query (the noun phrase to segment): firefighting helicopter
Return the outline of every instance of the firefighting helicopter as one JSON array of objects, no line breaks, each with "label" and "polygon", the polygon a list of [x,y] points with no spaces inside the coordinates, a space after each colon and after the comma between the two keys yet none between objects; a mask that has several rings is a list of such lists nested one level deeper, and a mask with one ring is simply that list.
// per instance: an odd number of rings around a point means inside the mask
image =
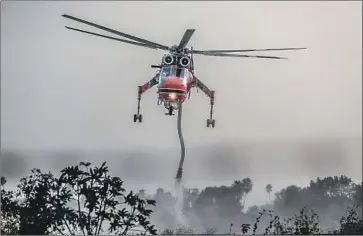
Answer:
[{"label": "firefighting helicopter", "polygon": [[211,90],[199,79],[194,75],[194,63],[193,54],[208,56],[231,57],[256,58],[275,59],[288,59],[284,57],[237,54],[232,53],[244,52],[269,51],[300,50],[307,48],[279,48],[257,49],[214,50],[196,50],[191,47],[190,49],[186,47],[193,34],[196,29],[187,29],[178,45],[167,46],[112,29],[69,15],[63,13],[63,17],[112,33],[131,40],[123,39],[100,34],[66,26],[64,26],[68,29],[125,43],[131,44],[156,50],[160,49],[168,52],[163,56],[160,65],[151,65],[152,68],[159,68],[153,78],[141,86],[138,86],[138,93],[137,114],[134,114],[134,122],[138,121],[142,123],[142,114],[140,114],[140,107],[141,95],[156,85],[158,89],[157,105],[163,104],[167,111],[166,115],[174,115],[174,111],[178,109],[178,102],[183,103],[187,97],[190,99],[191,88],[195,87],[203,91],[210,98],[210,117],[206,123],[207,127],[215,127],[215,121],[213,118],[213,108],[215,100],[215,91]]}]

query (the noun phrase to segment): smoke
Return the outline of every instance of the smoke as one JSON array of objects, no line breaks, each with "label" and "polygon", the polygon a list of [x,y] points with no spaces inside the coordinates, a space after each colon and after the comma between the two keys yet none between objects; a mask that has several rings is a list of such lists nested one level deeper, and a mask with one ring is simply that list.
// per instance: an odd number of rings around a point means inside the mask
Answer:
[{"label": "smoke", "polygon": [[[253,197],[257,202],[251,203],[265,203],[267,196],[264,191],[268,180],[274,187],[275,191],[290,184],[304,185],[317,176],[325,175],[344,174],[358,180],[361,179],[362,151],[361,137],[354,139],[337,139],[297,140],[265,141],[226,143],[222,142],[203,146],[188,147],[184,167],[183,183],[188,186],[200,188],[217,184],[228,184],[234,180],[239,180],[250,175],[255,184],[254,188],[259,194]],[[58,171],[66,166],[75,164],[81,161],[88,161],[95,165],[106,161],[110,167],[111,172],[115,175],[120,176],[128,187],[144,188],[148,191],[154,191],[159,186],[170,190],[174,189],[174,182],[173,177],[178,166],[180,149],[176,148],[144,148],[140,151],[135,149],[111,150],[48,150],[39,151],[1,150],[1,173],[11,178],[19,179],[29,172],[31,168],[39,168],[43,171]],[[327,168],[319,168],[323,165]]]},{"label": "smoke", "polygon": [[[249,176],[253,182],[253,189],[247,199],[245,210],[254,205],[265,205],[268,201],[268,195],[265,191],[266,184],[273,184],[272,198],[274,193],[289,185],[306,186],[310,181],[318,176],[339,175],[346,175],[356,180],[361,179],[361,138],[355,139],[336,139],[273,141],[275,142],[263,141],[236,143],[219,143],[209,146],[190,147],[187,149],[182,186],[201,190],[207,186],[230,185],[235,180],[240,180]],[[170,191],[171,198],[157,203],[163,213],[155,213],[152,222],[159,228],[174,228],[180,225],[187,225],[191,227],[205,230],[212,227],[219,228],[223,233],[229,231],[230,220],[221,215],[212,214],[215,209],[204,209],[210,213],[201,218],[192,212],[181,212],[182,206],[186,204],[184,191],[175,188],[174,176],[179,160],[180,148],[163,149],[123,150],[65,150],[39,151],[1,150],[1,175],[6,176],[11,184],[30,173],[30,168],[39,168],[44,172],[51,171],[56,174],[64,167],[76,164],[81,161],[88,161],[95,165],[106,161],[113,175],[120,176],[124,180],[126,190],[134,190],[145,189],[149,195],[155,193],[156,188],[161,187],[166,191]],[[343,215],[342,209],[336,206],[329,206],[326,212],[321,212],[322,224],[331,226],[332,216]],[[173,196],[177,202],[175,206],[168,203]],[[232,219],[235,224],[240,223],[240,219]]]}]

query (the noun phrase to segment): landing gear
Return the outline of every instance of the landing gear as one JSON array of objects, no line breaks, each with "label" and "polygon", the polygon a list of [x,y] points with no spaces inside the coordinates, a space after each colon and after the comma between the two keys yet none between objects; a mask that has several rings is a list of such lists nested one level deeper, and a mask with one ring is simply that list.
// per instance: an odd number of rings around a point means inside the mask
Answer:
[{"label": "landing gear", "polygon": [[167,108],[167,113],[164,114],[167,115],[171,116],[176,115],[173,112],[178,109],[174,107],[171,101],[165,100],[164,101],[164,105],[166,110]]},{"label": "landing gear", "polygon": [[167,107],[168,111],[168,112],[164,114],[167,115],[172,116],[176,114],[173,114],[174,108],[171,106],[170,105],[168,109]]},{"label": "landing gear", "polygon": [[158,106],[162,104],[162,99],[159,97],[157,101],[157,104]]},{"label": "landing gear", "polygon": [[213,118],[213,114],[214,98],[214,91],[212,91],[212,94],[210,106],[211,106],[210,109],[210,118],[206,120],[208,121],[206,123],[207,127],[213,126],[211,127],[214,128],[215,126],[215,120]]},{"label": "landing gear", "polygon": [[210,127],[211,124],[212,128],[216,127],[215,126],[215,120],[213,119],[207,119],[207,120],[206,124],[207,122],[207,127]]},{"label": "landing gear", "polygon": [[170,105],[168,114],[171,116],[173,115],[173,110],[174,110],[172,106],[171,107]]},{"label": "landing gear", "polygon": [[137,114],[134,114],[134,115],[133,119],[136,124],[136,121],[139,121],[140,124],[142,121],[142,114],[140,114],[140,109],[141,93],[141,87],[139,87],[138,103],[137,110]]},{"label": "landing gear", "polygon": [[142,114],[134,114],[134,119],[133,119],[136,124],[136,121],[139,121],[140,124],[142,121]]}]

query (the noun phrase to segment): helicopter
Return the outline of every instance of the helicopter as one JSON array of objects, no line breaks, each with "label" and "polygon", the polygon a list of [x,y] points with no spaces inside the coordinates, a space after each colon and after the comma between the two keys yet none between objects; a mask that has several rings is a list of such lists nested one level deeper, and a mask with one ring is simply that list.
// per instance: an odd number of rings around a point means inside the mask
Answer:
[{"label": "helicopter", "polygon": [[215,127],[215,119],[213,119],[213,108],[215,101],[215,91],[208,88],[200,79],[195,76],[193,54],[199,55],[219,57],[263,58],[266,59],[288,59],[285,57],[236,54],[234,53],[264,51],[274,51],[301,50],[307,48],[278,48],[256,49],[243,49],[221,50],[196,50],[192,47],[188,48],[186,47],[196,29],[186,29],[186,30],[178,45],[168,46],[147,40],[88,21],[70,15],[64,14],[61,16],[108,32],[128,39],[118,38],[100,34],[76,28],[65,26],[68,29],[87,34],[101,37],[151,49],[168,51],[163,56],[160,64],[150,66],[158,69],[154,76],[142,86],[138,86],[137,99],[137,112],[133,118],[134,122],[142,123],[142,114],[140,114],[140,105],[142,94],[157,85],[157,105],[163,104],[167,111],[166,115],[174,116],[174,111],[179,109],[178,104],[185,102],[185,100],[190,98],[192,88],[196,88],[204,92],[210,101],[210,115],[206,122],[207,127]]}]

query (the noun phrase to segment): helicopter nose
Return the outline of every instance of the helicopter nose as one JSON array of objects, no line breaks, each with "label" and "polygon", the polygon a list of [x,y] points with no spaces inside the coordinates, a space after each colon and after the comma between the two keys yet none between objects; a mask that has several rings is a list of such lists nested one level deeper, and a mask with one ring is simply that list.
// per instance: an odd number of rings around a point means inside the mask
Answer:
[{"label": "helicopter nose", "polygon": [[166,77],[163,82],[162,87],[165,87],[179,89],[183,89],[185,87],[182,83],[181,79],[177,77]]}]

